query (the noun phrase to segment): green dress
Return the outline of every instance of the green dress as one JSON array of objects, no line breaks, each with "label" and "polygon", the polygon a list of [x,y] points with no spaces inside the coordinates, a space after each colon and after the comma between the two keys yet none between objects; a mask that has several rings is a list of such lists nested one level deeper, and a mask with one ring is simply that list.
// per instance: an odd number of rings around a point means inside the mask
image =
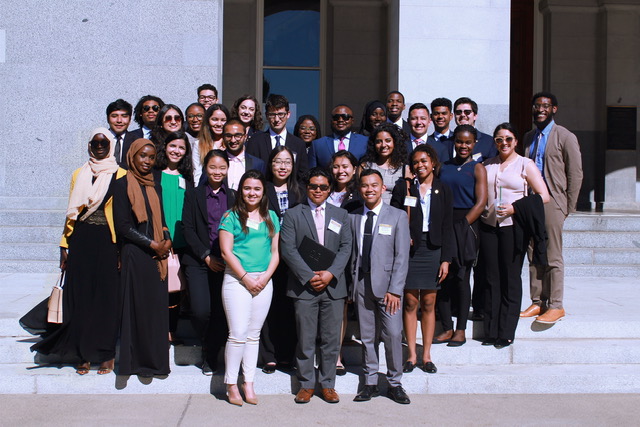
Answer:
[{"label": "green dress", "polygon": [[172,241],[172,245],[174,249],[185,248],[186,244],[183,233],[182,218],[182,213],[184,201],[184,196],[186,189],[186,180],[180,175],[175,175],[163,172],[161,176],[162,198],[162,202],[166,223],[170,233]]}]

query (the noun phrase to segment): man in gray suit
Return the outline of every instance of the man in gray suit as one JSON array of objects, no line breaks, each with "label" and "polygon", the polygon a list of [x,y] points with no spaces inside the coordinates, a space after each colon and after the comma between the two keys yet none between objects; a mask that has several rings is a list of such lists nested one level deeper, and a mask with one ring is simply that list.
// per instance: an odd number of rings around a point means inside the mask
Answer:
[{"label": "man in gray suit", "polygon": [[[326,202],[330,192],[330,174],[322,168],[316,167],[309,171],[306,181],[307,202],[286,211],[280,233],[281,255],[290,268],[287,293],[294,301],[298,339],[296,354],[297,374],[301,387],[295,398],[296,403],[308,403],[314,393],[316,382],[321,386],[323,399],[330,403],[337,403],[340,399],[335,390],[336,366],[340,345],[341,324],[347,292],[346,280],[344,273],[351,253],[352,239],[349,220],[347,211]],[[298,249],[306,236],[336,254],[335,258],[329,267],[321,271],[313,271],[304,260]],[[316,375],[314,360],[318,334],[320,339],[318,367],[320,372]]]},{"label": "man in gray suit", "polygon": [[379,395],[377,374],[379,367],[378,347],[380,338],[384,344],[387,366],[388,396],[398,403],[409,404],[410,400],[401,384],[403,365],[402,340],[402,296],[408,270],[410,243],[410,231],[406,212],[383,203],[381,197],[386,188],[381,175],[377,170],[367,169],[360,174],[360,192],[365,203],[364,207],[350,214],[351,226],[354,241],[349,272],[352,278],[351,297],[356,303],[363,350],[364,385],[353,401],[368,401]]}]

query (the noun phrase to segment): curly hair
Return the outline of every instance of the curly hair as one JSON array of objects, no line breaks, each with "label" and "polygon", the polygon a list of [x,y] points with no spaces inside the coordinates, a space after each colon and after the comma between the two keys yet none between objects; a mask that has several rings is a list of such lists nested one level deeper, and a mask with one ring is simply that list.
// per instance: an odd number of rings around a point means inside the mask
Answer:
[{"label": "curly hair", "polygon": [[248,125],[257,131],[263,130],[264,124],[263,116],[262,116],[260,104],[255,97],[251,95],[245,94],[236,100],[233,105],[231,111],[231,118],[239,118],[239,110],[240,104],[246,100],[250,100],[254,102],[255,108],[254,117]]},{"label": "curly hair", "polygon": [[366,152],[361,161],[362,165],[377,163],[378,155],[375,145],[376,137],[382,132],[388,132],[393,140],[394,147],[389,160],[389,164],[393,169],[397,170],[403,167],[407,158],[405,139],[406,133],[402,132],[395,124],[386,122],[381,124],[373,130],[369,137]]}]

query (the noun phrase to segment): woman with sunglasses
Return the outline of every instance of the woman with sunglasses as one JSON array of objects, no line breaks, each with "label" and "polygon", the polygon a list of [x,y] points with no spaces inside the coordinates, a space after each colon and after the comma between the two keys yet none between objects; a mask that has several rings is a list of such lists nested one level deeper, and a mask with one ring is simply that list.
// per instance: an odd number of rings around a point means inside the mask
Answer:
[{"label": "woman with sunglasses", "polygon": [[260,332],[269,310],[273,291],[271,277],[275,271],[279,261],[278,244],[280,226],[276,213],[268,209],[268,201],[265,190],[266,184],[265,178],[259,171],[250,170],[242,175],[238,188],[238,196],[233,207],[222,219],[219,229],[220,246],[226,267],[222,289],[223,304],[229,327],[229,335],[225,351],[226,371],[224,381],[226,385],[228,399],[231,404],[242,406],[242,399],[238,386],[238,374],[241,365],[244,377],[243,389],[246,402],[254,405],[258,403],[254,388],[254,379],[259,350]]},{"label": "woman with sunglasses", "polygon": [[57,330],[30,348],[44,354],[55,354],[64,359],[72,358],[79,360],[76,371],[80,376],[89,373],[91,361],[99,363],[98,375],[108,374],[113,370],[118,329],[117,285],[118,281],[118,255],[113,216],[113,190],[116,179],[126,175],[126,170],[119,168],[113,155],[112,133],[105,128],[97,128],[93,132],[88,144],[89,160],[73,173],[64,230],[60,244],[60,268],[65,274],[63,301],[63,323]]},{"label": "woman with sunglasses", "polygon": [[483,345],[492,345],[497,348],[509,346],[513,342],[521,308],[522,290],[521,272],[526,248],[518,248],[516,244],[516,223],[514,216],[519,200],[527,197],[529,188],[537,195],[541,197],[543,203],[547,203],[550,197],[545,183],[538,169],[532,160],[516,154],[517,141],[515,128],[509,123],[502,123],[496,127],[493,136],[499,155],[484,162],[487,174],[488,190],[487,207],[481,216],[480,233],[480,258],[483,263],[486,274],[484,330],[485,334]]},{"label": "woman with sunglasses", "polygon": [[172,104],[165,104],[159,111],[152,131],[150,140],[156,145],[156,150],[160,151],[164,149],[165,139],[169,133],[183,130],[184,116],[180,108]]},{"label": "woman with sunglasses", "polygon": [[201,182],[201,177],[203,173],[203,164],[205,157],[209,151],[215,149],[224,151],[226,148],[223,141],[223,133],[224,125],[230,117],[228,109],[223,104],[213,104],[207,109],[203,118],[202,126],[198,136],[198,143],[194,144],[192,157],[193,161],[194,181],[197,184]]}]

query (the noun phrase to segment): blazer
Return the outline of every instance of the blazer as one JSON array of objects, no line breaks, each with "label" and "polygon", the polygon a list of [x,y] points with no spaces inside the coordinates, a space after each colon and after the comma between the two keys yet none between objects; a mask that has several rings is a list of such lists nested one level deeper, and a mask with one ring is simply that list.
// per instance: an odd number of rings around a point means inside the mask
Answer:
[{"label": "blazer", "polygon": [[[305,236],[311,238],[317,242],[318,238],[311,208],[306,201],[286,211],[280,232],[280,253],[290,269],[287,287],[287,296],[296,299],[311,299],[326,292],[331,299],[339,299],[347,297],[347,288],[345,274],[345,270],[351,254],[352,244],[352,237],[349,217],[347,211],[326,203],[325,220],[324,246],[337,254],[331,266],[327,269],[334,277],[329,285],[320,293],[316,292],[308,282],[315,274],[304,261],[297,250]],[[331,219],[341,225],[338,233],[329,229]]]},{"label": "blazer", "polygon": [[[382,299],[387,292],[399,296],[403,294],[409,263],[410,235],[408,220],[406,212],[394,208],[382,202],[382,206],[373,231],[373,240],[371,250],[371,270],[370,274],[372,291],[376,298]],[[350,283],[354,284],[351,289],[351,298],[355,300],[360,265],[362,258],[360,254],[361,226],[363,220],[364,206],[350,214],[353,245],[349,273],[351,277]],[[388,235],[381,233],[381,223],[390,226],[391,231]]]},{"label": "blazer", "polygon": [[[105,215],[111,234],[113,243],[116,243],[116,236],[113,212],[113,196],[107,200],[104,207]],[[76,220],[72,220],[68,218],[65,218],[65,223],[63,233],[60,241],[59,246],[64,248],[68,248],[68,240],[73,233]],[[77,168],[73,173],[70,188],[70,193],[71,193],[75,185],[76,180],[81,168]],[[126,175],[126,170],[122,168],[118,168],[116,172],[116,180]]]},{"label": "blazer", "polygon": [[473,150],[473,158],[480,163],[490,158],[494,157],[498,155],[498,151],[494,142],[493,137],[487,134],[478,131],[478,135],[476,143]]},{"label": "blazer", "polygon": [[[280,207],[274,184],[273,182],[267,181],[266,186],[266,192],[269,203],[269,209],[275,212],[279,219],[282,221],[283,216],[280,211]],[[305,196],[305,192],[302,186],[299,186],[300,198],[296,197],[295,193],[288,191],[288,198],[289,206],[287,210],[292,208],[297,205],[303,201]]]},{"label": "blazer", "polygon": [[[308,154],[310,168],[318,166],[327,168],[331,160],[332,155],[335,153],[334,146],[334,137],[333,135],[320,138],[316,140],[312,141]],[[352,153],[358,160],[366,153],[368,138],[352,131],[349,142],[349,147],[348,151]]]},{"label": "blazer", "polygon": [[[452,193],[448,186],[435,177],[432,184],[429,226],[429,240],[432,245],[441,247],[441,262],[451,262],[455,252],[455,242],[452,223],[453,209]],[[422,233],[423,214],[419,203],[414,207],[410,207],[410,236],[414,243],[409,251],[412,257],[421,241]],[[407,211],[404,203],[407,191],[406,180],[402,179],[395,186],[392,195],[391,206]],[[419,200],[420,196],[417,180],[412,182],[410,189],[410,194]]]},{"label": "blazer", "polygon": [[141,128],[139,128],[133,131],[126,131],[124,137],[121,150],[121,157],[122,161],[119,163],[120,167],[124,169],[128,169],[127,160],[127,154],[133,142],[138,139],[143,138],[143,132]]},{"label": "blazer", "polygon": [[453,152],[453,139],[448,138],[443,142],[435,139],[433,134],[428,136],[426,143],[431,145],[435,149],[438,156],[438,160],[442,163],[446,161],[451,159]]},{"label": "blazer", "polygon": [[[196,266],[204,264],[204,260],[211,252],[209,237],[208,212],[206,199],[208,184],[204,184],[187,190],[183,206],[182,219],[184,230],[184,236],[187,246],[181,261],[184,265],[189,265]],[[236,195],[235,191],[226,187],[227,205],[229,210],[235,202]]]},{"label": "blazer", "polygon": [[[306,144],[299,138],[290,133],[287,133],[284,145],[294,153],[296,168],[296,176],[302,179],[309,169],[307,155]],[[250,154],[262,160],[266,166],[272,150],[271,138],[269,132],[255,132],[246,144],[246,153]]]},{"label": "blazer", "polygon": [[[565,217],[576,210],[577,201],[582,182],[583,174],[580,147],[576,136],[564,127],[554,124],[547,139],[544,157],[544,168],[543,175],[553,202],[563,213]],[[533,129],[524,135],[524,157],[529,157],[530,148],[534,141],[537,129]]]}]

